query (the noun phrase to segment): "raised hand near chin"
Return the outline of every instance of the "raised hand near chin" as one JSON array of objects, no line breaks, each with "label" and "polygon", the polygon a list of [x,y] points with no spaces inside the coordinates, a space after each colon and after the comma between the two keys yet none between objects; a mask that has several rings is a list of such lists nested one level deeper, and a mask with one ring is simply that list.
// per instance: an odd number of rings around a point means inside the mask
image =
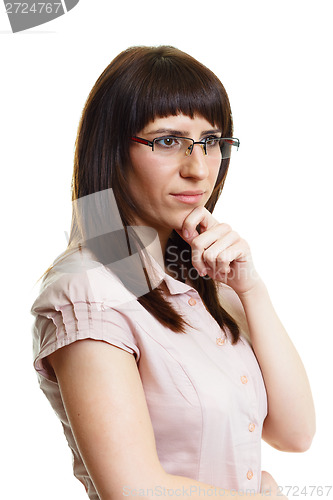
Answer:
[{"label": "raised hand near chin", "polygon": [[[175,230],[184,240],[188,242],[192,250],[192,263],[202,277],[207,275],[213,279],[224,283],[230,286],[239,294],[246,293],[258,284],[261,280],[255,269],[248,243],[243,239],[227,223],[219,223],[206,208],[201,206],[195,208],[183,221],[182,230]],[[195,228],[199,225],[200,229],[200,235]]]}]

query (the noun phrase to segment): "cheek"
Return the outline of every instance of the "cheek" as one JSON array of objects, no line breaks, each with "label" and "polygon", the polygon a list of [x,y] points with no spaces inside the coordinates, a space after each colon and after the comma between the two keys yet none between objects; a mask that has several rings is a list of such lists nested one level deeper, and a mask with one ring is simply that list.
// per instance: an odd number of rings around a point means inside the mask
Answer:
[{"label": "cheek", "polygon": [[131,155],[131,164],[129,168],[129,174],[128,178],[136,185],[144,186],[148,186],[151,182],[156,176],[156,161],[149,156],[137,153]]},{"label": "cheek", "polygon": [[212,173],[211,180],[214,186],[219,176],[220,172],[222,173],[223,168],[220,162],[214,169]]},{"label": "cheek", "polygon": [[171,179],[173,175],[168,166],[164,164],[160,164],[156,161],[151,162],[146,162],[143,166],[142,164],[133,166],[130,178],[132,187],[141,194],[145,194],[155,198],[159,198],[164,193],[169,190]]},{"label": "cheek", "polygon": [[144,169],[143,165],[139,167],[133,166],[131,171],[128,177],[129,183],[128,187],[130,192],[140,206],[146,206],[151,204],[154,199],[159,200],[160,196],[158,189],[159,189],[160,184],[156,175],[154,175],[147,164]]}]

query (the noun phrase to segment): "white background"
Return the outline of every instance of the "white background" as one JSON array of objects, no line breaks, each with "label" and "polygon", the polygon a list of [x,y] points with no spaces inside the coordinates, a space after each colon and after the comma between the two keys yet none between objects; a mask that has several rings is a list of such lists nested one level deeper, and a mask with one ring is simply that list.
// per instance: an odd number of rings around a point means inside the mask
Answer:
[{"label": "white background", "polygon": [[70,187],[76,130],[85,99],[100,73],[120,51],[132,45],[173,45],[191,54],[212,69],[224,84],[231,100],[236,135],[242,145],[232,160],[225,189],[214,213],[219,220],[227,222],[249,242],[257,267],[267,286],[276,309],[305,364],[313,392],[317,415],[317,432],[310,450],[303,454],[281,453],[263,443],[262,469],[270,471],[280,485],[297,487],[333,485],[332,430],[332,289],[332,110],[332,10],[330,1],[218,1],[119,2],[82,0],[73,10],[52,22],[25,32],[12,34],[3,7],[0,15],[1,91],[1,156],[2,298],[1,415],[2,497],[20,499],[30,496],[36,500],[87,499],[83,486],[72,476],[72,459],[59,421],[38,386],[32,363],[31,327],[33,320],[29,310],[38,292],[37,279],[66,246],[65,231],[69,231],[71,214]]}]

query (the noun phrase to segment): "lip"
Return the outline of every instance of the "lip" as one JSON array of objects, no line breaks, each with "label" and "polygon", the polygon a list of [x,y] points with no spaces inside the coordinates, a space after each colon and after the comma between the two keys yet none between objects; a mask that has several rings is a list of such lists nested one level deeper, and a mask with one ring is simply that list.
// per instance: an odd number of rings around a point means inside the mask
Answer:
[{"label": "lip", "polygon": [[[189,203],[187,204],[195,203],[201,200],[202,197],[204,193],[202,192],[195,192],[185,191],[187,192],[176,194],[172,194],[173,197],[180,201],[184,203]],[[191,194],[186,194],[189,193]]]},{"label": "lip", "polygon": [[173,195],[191,195],[189,196],[201,194],[205,193],[201,190],[191,191],[192,190],[188,190],[183,192],[177,193],[170,193]]}]

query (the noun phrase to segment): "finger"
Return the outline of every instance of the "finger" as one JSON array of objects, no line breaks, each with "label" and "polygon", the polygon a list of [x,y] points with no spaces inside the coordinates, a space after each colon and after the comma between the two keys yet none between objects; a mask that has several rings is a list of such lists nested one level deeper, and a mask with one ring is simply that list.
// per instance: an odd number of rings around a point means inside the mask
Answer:
[{"label": "finger", "polygon": [[[240,236],[236,232],[231,230],[230,226],[224,224],[220,224],[215,232],[215,227],[203,234],[192,240],[191,247],[192,245],[192,260],[193,266],[197,268],[199,273],[209,266],[213,271],[218,264],[217,259],[220,254],[228,248],[240,241]],[[230,231],[211,243],[211,240],[216,238],[215,233],[221,234],[221,231]],[[229,261],[224,267],[223,264],[223,259],[221,259],[220,267],[221,269],[221,264],[225,271],[228,271],[228,267]]]},{"label": "finger", "polygon": [[231,269],[230,265],[231,266],[234,261],[246,261],[245,249],[243,243],[236,243],[218,254],[215,261],[209,264],[214,273],[229,273]]},{"label": "finger", "polygon": [[193,266],[197,268],[199,272],[203,270],[204,266],[214,261],[219,252],[234,243],[240,237],[237,233],[232,231],[231,227],[227,224],[222,223],[212,227],[204,233],[203,233],[192,239],[191,243],[192,251],[192,260]]},{"label": "finger", "polygon": [[196,228],[199,224],[202,232],[204,232],[211,227],[219,223],[214,218],[210,212],[204,207],[196,207],[185,219],[183,223],[182,232],[185,239],[189,242],[191,242],[193,238],[199,234],[196,230]]},{"label": "finger", "polygon": [[197,237],[199,234],[196,228],[190,238],[186,232],[185,231],[185,235],[183,230],[179,230],[175,229],[175,230],[183,239],[189,243],[191,242],[193,238]]},{"label": "finger", "polygon": [[230,269],[230,267],[228,272],[221,271],[223,270],[219,270],[216,272],[210,271],[209,274],[210,277],[215,280],[223,283],[228,284]]},{"label": "finger", "polygon": [[246,256],[245,254],[246,250],[242,242],[238,242],[219,253],[216,259],[217,264],[221,264],[221,265],[226,263],[230,265],[233,262],[237,260],[238,261],[246,260]]},{"label": "finger", "polygon": [[[231,226],[225,223],[219,223],[213,226],[212,226],[205,232],[201,232],[195,239],[193,238],[191,242],[191,246],[202,250],[202,252],[206,250],[219,241],[221,245],[223,245],[223,250],[228,244],[228,240],[226,240],[226,245],[223,244],[224,239],[228,234],[233,232]],[[234,238],[232,237],[230,241]]]},{"label": "finger", "polygon": [[[230,226],[224,224],[220,226],[227,226],[220,228],[220,233],[222,230],[222,236],[216,241],[207,247],[205,246],[202,257],[204,262],[209,263],[215,263],[219,255],[223,252],[237,243],[240,242],[241,238],[237,232],[231,230]],[[208,235],[209,231],[203,235],[204,236]],[[196,238],[193,244],[200,238]]]}]

